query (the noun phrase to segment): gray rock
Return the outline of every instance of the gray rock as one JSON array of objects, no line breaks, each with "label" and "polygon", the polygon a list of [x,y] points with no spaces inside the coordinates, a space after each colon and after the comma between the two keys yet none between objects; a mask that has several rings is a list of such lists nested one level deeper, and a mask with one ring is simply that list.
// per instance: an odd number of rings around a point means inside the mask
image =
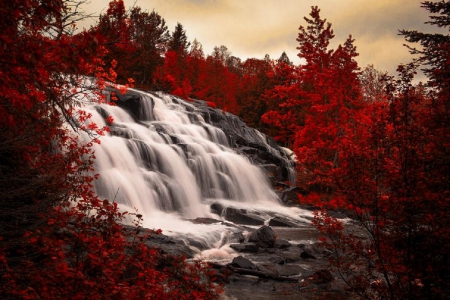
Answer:
[{"label": "gray rock", "polygon": [[216,214],[220,216],[221,216],[225,208],[219,203],[212,203],[210,206],[211,212]]},{"label": "gray rock", "polygon": [[305,259],[311,258],[315,259],[319,257],[324,257],[329,256],[330,251],[316,244],[307,245],[303,244],[299,244],[298,247],[302,250],[301,257]]},{"label": "gray rock", "polygon": [[197,218],[190,221],[195,224],[213,224],[220,223],[223,221],[219,220],[210,218]]},{"label": "gray rock", "polygon": [[222,215],[226,220],[242,225],[263,225],[265,220],[257,216],[248,214],[246,210],[244,209],[239,209],[227,207]]},{"label": "gray rock", "polygon": [[306,259],[316,259],[316,256],[311,253],[312,252],[307,249],[305,249],[300,255],[301,258]]},{"label": "gray rock", "polygon": [[253,242],[257,244],[262,248],[273,248],[275,244],[276,239],[276,235],[272,228],[269,227],[264,225],[251,234],[249,238],[249,242]]},{"label": "gray rock", "polygon": [[297,255],[292,253],[286,253],[288,254],[283,254],[282,256],[284,259],[286,264],[287,263],[293,263],[297,262],[301,259],[300,256],[301,255]]},{"label": "gray rock", "polygon": [[287,264],[283,265],[277,264],[279,265],[275,265],[275,267],[277,271],[280,276],[287,276],[300,275],[304,270],[303,268],[297,265],[291,265]]},{"label": "gray rock", "polygon": [[257,253],[259,247],[257,244],[253,243],[243,243],[239,244],[230,244],[230,247],[236,251],[238,252],[249,253]]},{"label": "gray rock", "polygon": [[268,264],[260,264],[262,265],[257,265],[258,270],[265,273],[276,275],[278,276],[279,274],[277,270],[274,265]]},{"label": "gray rock", "polygon": [[245,238],[242,232],[239,231],[239,232],[232,233],[229,238],[230,241],[234,241],[236,242],[243,243],[245,240]]},{"label": "gray rock", "polygon": [[300,226],[287,218],[276,216],[270,220],[268,224],[269,226],[278,227],[296,228],[300,227]]},{"label": "gray rock", "polygon": [[169,254],[169,255],[184,256],[188,258],[194,258],[194,253],[183,241],[174,239],[174,238],[161,234],[157,235],[158,234],[152,234],[146,239],[144,243],[147,247],[152,248],[158,248],[161,252]]},{"label": "gray rock", "polygon": [[268,261],[275,264],[285,264],[285,260],[284,258],[280,256],[275,255],[270,257],[269,257]]},{"label": "gray rock", "polygon": [[291,247],[292,245],[289,241],[282,239],[277,239],[274,246],[275,248],[284,249]]},{"label": "gray rock", "polygon": [[234,267],[246,269],[257,270],[257,266],[254,263],[247,259],[241,256],[239,256],[234,258],[231,264]]}]

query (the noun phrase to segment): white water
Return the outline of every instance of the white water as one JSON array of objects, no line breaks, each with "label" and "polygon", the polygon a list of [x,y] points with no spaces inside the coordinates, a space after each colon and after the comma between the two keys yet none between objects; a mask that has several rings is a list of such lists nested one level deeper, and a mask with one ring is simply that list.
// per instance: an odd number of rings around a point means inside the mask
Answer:
[{"label": "white water", "polygon": [[[100,127],[106,125],[100,112],[114,118],[111,134],[101,137],[101,144],[94,146],[96,159],[95,170],[101,176],[95,183],[96,192],[100,197],[115,201],[125,210],[142,214],[144,219],[143,226],[149,228],[161,228],[165,234],[174,234],[195,235],[208,243],[210,247],[218,247],[224,231],[224,225],[197,225],[185,220],[200,217],[220,218],[210,212],[209,205],[213,202],[223,203],[227,206],[240,207],[262,211],[269,210],[296,217],[305,212],[282,207],[276,195],[272,190],[263,171],[249,162],[247,158],[237,154],[229,147],[227,138],[221,130],[206,123],[193,105],[168,95],[160,94],[148,94],[138,91],[141,95],[141,108],[138,114],[139,122],[135,121],[128,112],[118,107],[103,105],[84,109],[92,115],[90,122],[94,122]],[[225,256],[234,251],[226,247],[202,255],[211,256]],[[152,110],[152,97],[155,105]]]}]

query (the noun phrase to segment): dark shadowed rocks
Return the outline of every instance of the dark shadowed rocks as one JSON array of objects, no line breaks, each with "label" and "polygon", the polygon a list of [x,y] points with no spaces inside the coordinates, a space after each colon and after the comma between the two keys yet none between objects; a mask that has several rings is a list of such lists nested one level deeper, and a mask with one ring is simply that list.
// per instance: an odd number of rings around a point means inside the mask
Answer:
[{"label": "dark shadowed rocks", "polygon": [[238,252],[249,253],[255,253],[258,251],[259,247],[257,244],[253,243],[241,243],[239,244],[230,244],[230,247],[234,250]]},{"label": "dark shadowed rocks", "polygon": [[239,268],[255,270],[257,269],[257,266],[252,262],[248,259],[243,257],[244,256],[236,256],[231,263],[231,266]]},{"label": "dark shadowed rocks", "polygon": [[264,248],[273,248],[275,244],[276,240],[276,235],[272,228],[264,225],[257,230],[252,233],[249,237],[249,242],[252,242],[258,245],[259,247]]}]

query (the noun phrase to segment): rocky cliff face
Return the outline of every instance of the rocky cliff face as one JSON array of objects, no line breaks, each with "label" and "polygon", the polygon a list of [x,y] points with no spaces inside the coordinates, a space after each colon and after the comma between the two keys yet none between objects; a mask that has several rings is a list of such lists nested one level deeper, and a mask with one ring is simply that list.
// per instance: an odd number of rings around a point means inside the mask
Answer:
[{"label": "rocky cliff face", "polygon": [[251,162],[264,168],[271,178],[279,182],[290,182],[291,185],[295,184],[294,161],[288,155],[286,151],[282,148],[271,138],[253,128],[248,127],[240,118],[230,113],[208,107],[204,101],[196,100],[192,103],[198,108],[206,122],[223,130],[229,140],[231,147],[241,154],[249,158]]}]

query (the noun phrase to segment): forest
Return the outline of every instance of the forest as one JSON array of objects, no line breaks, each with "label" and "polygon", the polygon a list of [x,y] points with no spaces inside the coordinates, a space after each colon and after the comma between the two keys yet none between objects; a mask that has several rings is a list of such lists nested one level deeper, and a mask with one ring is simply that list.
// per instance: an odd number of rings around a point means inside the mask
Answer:
[{"label": "forest", "polygon": [[[83,0],[1,0],[0,46],[0,299],[217,299],[222,291],[215,272],[204,262],[189,263],[182,257],[169,257],[145,246],[140,231],[142,214],[120,211],[116,203],[100,199],[93,190],[95,153],[90,148],[110,129],[88,121],[90,116],[79,107],[79,102],[103,103],[107,101],[101,90],[110,85],[124,93],[128,87],[171,93],[187,100],[198,99],[207,101],[208,105],[237,115],[247,124],[274,138],[278,143],[293,150],[296,156],[298,204],[317,206],[313,223],[322,233],[321,244],[332,252],[329,265],[337,270],[350,291],[362,299],[450,299],[450,263],[450,35],[425,33],[400,29],[399,33],[410,45],[411,61],[398,66],[396,75],[380,71],[371,66],[360,67],[355,59],[359,55],[351,35],[335,49],[329,48],[334,36],[332,25],[322,16],[317,6],[312,7],[310,15],[299,21],[297,51],[304,64],[294,65],[283,51],[276,60],[269,57],[242,59],[232,56],[226,45],[216,46],[211,54],[205,54],[199,40],[190,41],[182,23],[170,31],[161,15],[134,6],[127,10],[123,0],[113,0],[89,30],[77,31],[75,23],[87,17],[79,8]],[[421,7],[428,12],[430,25],[446,30],[450,24],[450,1],[423,1]],[[368,236],[364,240],[347,231],[342,222],[332,217],[328,211],[337,209],[347,211]],[[73,132],[87,132],[92,138],[90,142],[81,142]],[[128,214],[135,218],[134,227],[124,227],[120,224]],[[427,82],[416,82],[415,77],[422,69]],[[156,228],[150,234],[160,234]]]}]

